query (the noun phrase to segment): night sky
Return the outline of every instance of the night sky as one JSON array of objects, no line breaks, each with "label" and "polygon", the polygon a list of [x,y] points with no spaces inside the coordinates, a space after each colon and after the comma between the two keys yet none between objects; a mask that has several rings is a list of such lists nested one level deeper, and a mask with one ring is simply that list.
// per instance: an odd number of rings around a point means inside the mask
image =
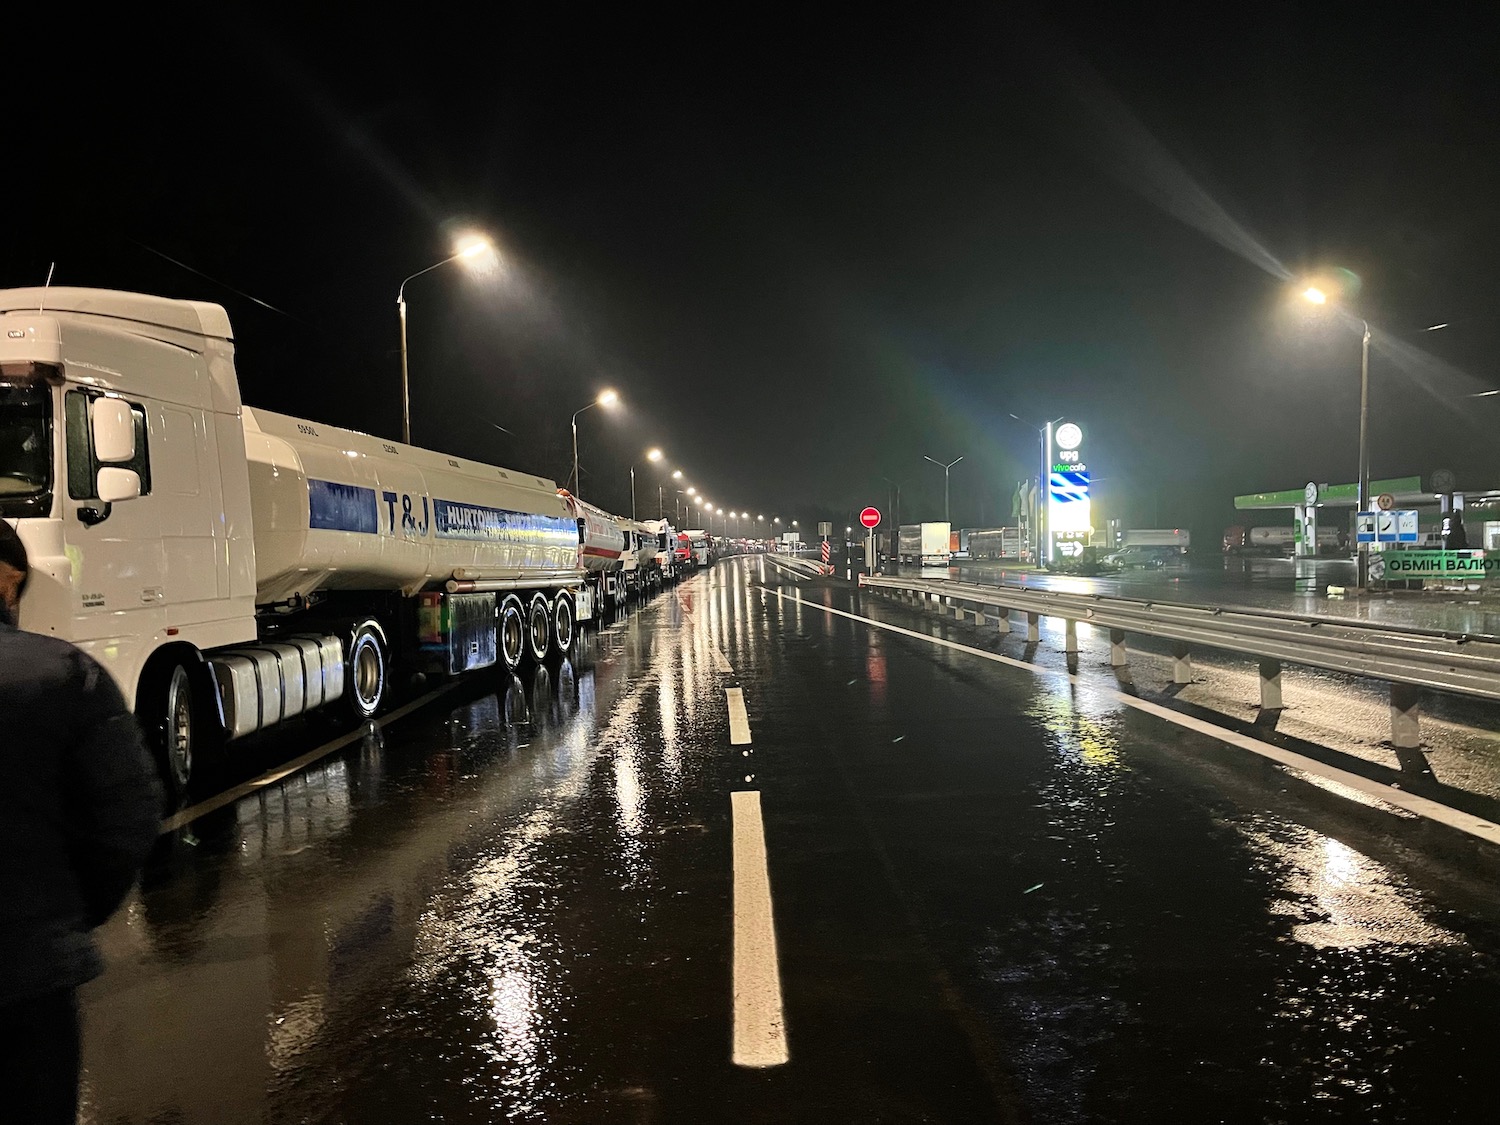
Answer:
[{"label": "night sky", "polygon": [[[182,32],[161,12],[110,25],[80,9],[11,30],[5,58],[7,242],[0,285],[56,284],[123,288],[221,302],[235,324],[246,403],[392,437],[401,432],[397,291],[405,277],[448,256],[457,230],[481,228],[501,247],[504,269],[484,280],[451,263],[407,285],[414,443],[564,480],[571,470],[570,416],[608,385],[625,405],[579,416],[583,496],[628,515],[634,463],[639,515],[656,514],[655,446],[715,503],[768,516],[849,523],[866,502],[887,509],[899,481],[902,521],[942,518],[944,471],[922,457],[950,462],[955,526],[1011,524],[1011,492],[1039,461],[1035,424],[1064,415],[1085,427],[1099,522],[1191,527],[1198,547],[1214,546],[1238,493],[1355,479],[1361,316],[1372,324],[1370,464],[1375,478],[1453,469],[1462,488],[1500,488],[1500,397],[1468,397],[1499,385],[1494,272],[1500,235],[1495,31],[1482,6],[991,5],[871,8],[497,6],[491,9],[352,9],[343,21],[267,6],[202,8]],[[1352,317],[1293,303],[1294,280],[1336,270]]]}]

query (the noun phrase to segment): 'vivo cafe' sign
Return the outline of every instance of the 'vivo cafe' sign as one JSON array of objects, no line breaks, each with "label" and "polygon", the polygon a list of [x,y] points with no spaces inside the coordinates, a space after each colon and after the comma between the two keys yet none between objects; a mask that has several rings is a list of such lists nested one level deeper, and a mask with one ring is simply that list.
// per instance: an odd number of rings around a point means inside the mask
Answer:
[{"label": "'vivo cafe' sign", "polygon": [[1485,551],[1388,551],[1382,552],[1386,579],[1454,578],[1459,579],[1483,579],[1500,573],[1500,557],[1488,558]]}]

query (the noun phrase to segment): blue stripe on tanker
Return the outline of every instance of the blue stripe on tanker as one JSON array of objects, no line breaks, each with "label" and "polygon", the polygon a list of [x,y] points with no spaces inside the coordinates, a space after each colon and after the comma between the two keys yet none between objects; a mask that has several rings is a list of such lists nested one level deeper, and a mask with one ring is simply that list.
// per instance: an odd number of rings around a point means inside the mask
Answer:
[{"label": "blue stripe on tanker", "polygon": [[435,533],[438,537],[481,540],[513,539],[517,534],[554,533],[569,543],[576,543],[578,532],[576,521],[570,518],[509,511],[485,506],[437,499],[433,501]]},{"label": "blue stripe on tanker", "polygon": [[376,497],[372,489],[359,486],[309,478],[309,526],[314,529],[336,530],[374,534],[378,532],[378,519]]},{"label": "blue stripe on tanker", "polygon": [[[554,537],[561,546],[576,545],[577,523],[571,518],[519,512],[479,505],[438,499],[432,502],[433,521],[432,532],[436,538],[484,541],[513,541],[519,538]],[[380,534],[379,508],[375,490],[366,487],[309,478],[309,526],[313,529]],[[425,530],[425,498],[419,497],[423,518],[421,523],[412,522],[410,530],[420,536]],[[395,509],[396,493],[389,493],[393,526],[397,516]]]}]

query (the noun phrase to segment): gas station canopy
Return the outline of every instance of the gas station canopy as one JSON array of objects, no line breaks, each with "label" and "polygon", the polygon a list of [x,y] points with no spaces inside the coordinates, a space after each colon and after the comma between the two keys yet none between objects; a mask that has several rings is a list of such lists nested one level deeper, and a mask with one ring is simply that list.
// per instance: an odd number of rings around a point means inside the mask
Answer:
[{"label": "gas station canopy", "polygon": [[[1432,503],[1437,497],[1433,492],[1422,488],[1421,478],[1416,476],[1372,481],[1369,486],[1369,497],[1372,504],[1375,498],[1384,494],[1392,495],[1397,506],[1409,507],[1425,503]],[[1234,503],[1236,510],[1298,508],[1307,503],[1306,486],[1293,489],[1236,496]],[[1358,492],[1357,484],[1319,485],[1316,502],[1318,506],[1353,508],[1357,504]]]}]

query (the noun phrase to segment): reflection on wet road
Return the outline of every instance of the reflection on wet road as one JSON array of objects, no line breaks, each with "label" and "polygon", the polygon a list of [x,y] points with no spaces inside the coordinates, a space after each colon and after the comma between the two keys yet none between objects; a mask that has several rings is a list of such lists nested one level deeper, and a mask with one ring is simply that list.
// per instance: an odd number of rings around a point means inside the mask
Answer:
[{"label": "reflection on wet road", "polygon": [[[574,658],[515,677],[481,678],[167,837],[143,889],[102,933],[109,970],[85,990],[85,1122],[1102,1121],[1468,1121],[1487,1118],[1489,1015],[1500,996],[1500,918],[1488,854],[1436,848],[1415,822],[1290,787],[1284,773],[1204,734],[1122,705],[1108,669],[1067,677],[1056,643],[986,636],[835,585],[796,586],[753,558],[723,561],[582,641]],[[772,975],[740,975],[743,858],[738,810],[760,812]],[[744,980],[775,994],[785,1055],[737,1066],[736,1002]],[[1044,675],[868,625],[860,615],[1058,672]]]}]

